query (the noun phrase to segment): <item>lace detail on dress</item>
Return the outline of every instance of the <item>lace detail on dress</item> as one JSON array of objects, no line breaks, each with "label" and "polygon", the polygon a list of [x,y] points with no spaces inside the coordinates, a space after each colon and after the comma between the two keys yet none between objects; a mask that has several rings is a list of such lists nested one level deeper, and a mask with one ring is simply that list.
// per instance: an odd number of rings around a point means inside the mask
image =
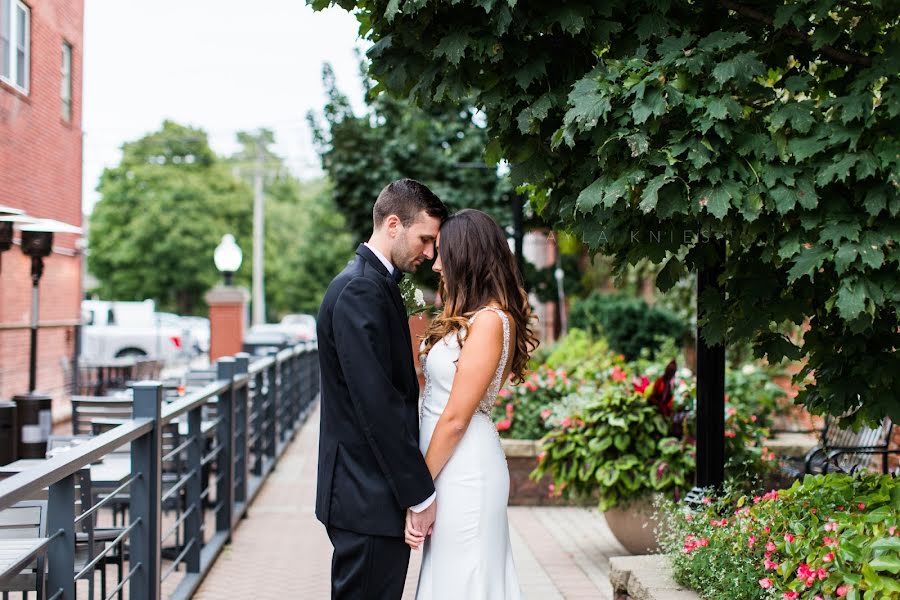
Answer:
[{"label": "lace detail on dress", "polygon": [[469,320],[470,325],[478,315],[486,310],[490,310],[496,313],[501,319],[503,327],[503,343],[500,361],[495,375],[490,384],[476,411],[484,414],[491,418],[493,407],[500,389],[503,383],[503,377],[509,356],[510,331],[509,318],[503,310],[495,307],[485,307],[475,312]]}]

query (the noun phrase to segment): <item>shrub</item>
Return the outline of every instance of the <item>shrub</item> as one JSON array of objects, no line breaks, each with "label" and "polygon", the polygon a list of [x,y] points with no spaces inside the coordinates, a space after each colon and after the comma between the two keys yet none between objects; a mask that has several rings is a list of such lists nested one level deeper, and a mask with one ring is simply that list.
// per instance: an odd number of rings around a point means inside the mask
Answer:
[{"label": "shrub", "polygon": [[546,409],[577,389],[577,384],[570,379],[565,371],[544,366],[536,369],[523,384],[514,385],[501,389],[496,402],[492,416],[501,437],[519,439],[539,439],[547,433],[548,427],[545,423]]},{"label": "shrub", "polygon": [[605,337],[613,349],[624,354],[627,360],[633,360],[640,356],[642,350],[649,349],[652,357],[660,343],[658,338],[670,338],[680,343],[687,331],[686,324],[675,315],[667,310],[650,307],[647,303],[640,299],[623,295],[596,292],[573,304],[569,317],[569,323],[571,327],[585,330],[592,334],[599,334]]},{"label": "shrub", "polygon": [[663,547],[671,555],[675,577],[682,584],[692,587],[705,598],[808,598],[860,600],[900,599],[900,481],[889,476],[831,474],[807,477],[789,488],[754,497],[731,493],[695,512],[672,504],[660,511],[669,516],[661,534]]}]

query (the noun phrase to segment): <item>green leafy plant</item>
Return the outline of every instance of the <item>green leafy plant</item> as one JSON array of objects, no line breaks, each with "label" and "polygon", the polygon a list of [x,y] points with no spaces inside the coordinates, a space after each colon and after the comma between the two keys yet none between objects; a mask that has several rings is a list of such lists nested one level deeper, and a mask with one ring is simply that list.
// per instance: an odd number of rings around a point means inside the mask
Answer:
[{"label": "green leafy plant", "polygon": [[[336,0],[359,19],[361,35],[371,41],[369,73],[380,87],[424,107],[448,101],[468,103],[483,113],[486,125],[485,161],[508,160],[512,181],[528,192],[531,207],[554,228],[574,233],[591,248],[613,258],[616,272],[645,258],[662,266],[655,283],[667,291],[687,273],[721,268],[722,293],[701,293],[703,335],[711,342],[748,340],[770,362],[807,357],[798,382],[815,375],[798,398],[813,412],[873,423],[887,415],[900,422],[900,353],[900,287],[896,275],[900,258],[900,151],[900,50],[897,2],[767,0],[694,2],[627,0],[551,2]],[[782,324],[800,325],[810,319],[801,343],[784,336]],[[310,0],[317,10],[334,3],[328,0]]]},{"label": "green leafy plant", "polygon": [[595,292],[573,304],[569,318],[570,325],[604,337],[612,349],[623,354],[627,360],[634,360],[646,349],[653,358],[661,338],[681,341],[687,331],[685,323],[669,311],[650,307],[644,300],[620,294]]},{"label": "green leafy plant", "polygon": [[705,499],[706,506],[695,511],[673,504],[665,505],[660,513],[669,516],[661,534],[663,547],[670,554],[676,580],[695,589],[703,598],[808,598],[861,600],[900,598],[900,481],[889,476],[830,474],[807,477],[785,490],[773,491],[754,497],[732,492],[718,500]]},{"label": "green leafy plant", "polygon": [[493,418],[501,437],[517,439],[540,439],[547,431],[549,427],[546,423],[550,408],[577,389],[577,385],[564,370],[556,370],[547,366],[539,368],[531,374],[525,382],[517,385],[510,385],[500,390],[493,412]]}]

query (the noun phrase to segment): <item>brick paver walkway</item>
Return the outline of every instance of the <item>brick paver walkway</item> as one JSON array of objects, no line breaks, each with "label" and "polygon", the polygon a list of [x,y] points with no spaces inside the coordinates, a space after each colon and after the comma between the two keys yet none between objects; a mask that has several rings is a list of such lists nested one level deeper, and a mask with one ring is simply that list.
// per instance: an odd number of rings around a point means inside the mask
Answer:
[{"label": "brick paver walkway", "polygon": [[[331,547],[324,529],[314,515],[318,415],[315,411],[286,452],[233,536],[232,543],[223,552],[194,598],[201,600],[218,600],[223,598],[327,600],[330,596],[329,578]],[[524,594],[530,600],[572,599],[611,600],[611,588],[607,578],[610,556],[627,554],[611,535],[602,517],[595,511],[581,508],[511,507],[509,511],[514,556]],[[421,554],[413,551],[404,599],[414,599]]]}]

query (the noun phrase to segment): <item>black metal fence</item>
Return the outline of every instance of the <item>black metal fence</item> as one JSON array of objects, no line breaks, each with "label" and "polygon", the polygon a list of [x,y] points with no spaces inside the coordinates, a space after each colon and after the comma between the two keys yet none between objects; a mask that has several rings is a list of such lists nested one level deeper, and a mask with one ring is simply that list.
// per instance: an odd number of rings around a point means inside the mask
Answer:
[{"label": "black metal fence", "polygon": [[[77,582],[89,575],[93,594],[93,572],[111,552],[121,552],[125,562],[119,582],[105,598],[122,597],[125,590],[132,600],[159,599],[163,583],[177,571],[183,575],[169,598],[184,599],[194,593],[286,447],[311,409],[320,388],[316,342],[306,342],[252,362],[247,353],[219,360],[208,384],[167,403],[160,383],[149,381],[133,384],[133,419],[11,478],[0,481],[0,511],[42,496],[48,499],[45,538],[19,564],[38,559],[46,565],[45,598],[74,600]],[[78,478],[87,467],[114,454],[130,462],[130,473],[117,487],[97,496],[97,503],[83,503],[80,511],[75,497]],[[127,517],[99,552],[78,564],[75,557],[87,522],[93,525],[99,510],[127,498]],[[94,548],[93,527],[89,547]]]}]

